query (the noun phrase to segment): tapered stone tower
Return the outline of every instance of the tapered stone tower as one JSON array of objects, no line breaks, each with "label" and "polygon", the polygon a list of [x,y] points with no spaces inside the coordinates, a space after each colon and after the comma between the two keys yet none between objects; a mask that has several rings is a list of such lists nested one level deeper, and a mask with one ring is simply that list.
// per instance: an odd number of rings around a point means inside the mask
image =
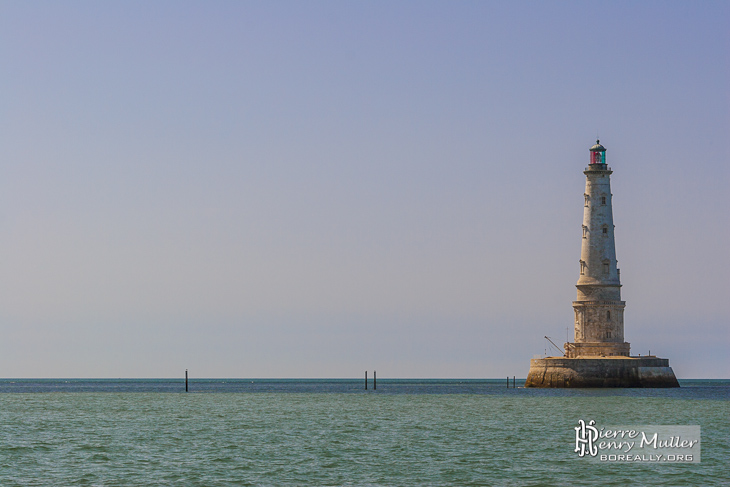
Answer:
[{"label": "tapered stone tower", "polygon": [[585,356],[629,356],[630,345],[624,341],[624,324],[623,317],[625,302],[621,300],[619,271],[616,257],[610,181],[611,170],[606,163],[606,150],[598,141],[590,150],[591,156],[589,165],[584,172],[586,176],[586,187],[584,195],[584,213],[582,229],[582,241],[579,278],[577,284],[577,297],[573,304],[575,315],[575,343],[566,343],[566,356],[570,358]]},{"label": "tapered stone tower", "polygon": [[564,357],[549,357],[532,360],[525,387],[679,387],[668,360],[652,356],[630,357],[630,344],[624,341],[624,314],[625,302],[621,300],[620,274],[617,264],[615,245],[610,178],[612,171],[606,164],[606,149],[597,141],[590,149],[590,163],[584,172],[586,180],[579,279],[577,283],[577,296],[573,304],[575,318],[574,323],[574,342],[565,343]]}]

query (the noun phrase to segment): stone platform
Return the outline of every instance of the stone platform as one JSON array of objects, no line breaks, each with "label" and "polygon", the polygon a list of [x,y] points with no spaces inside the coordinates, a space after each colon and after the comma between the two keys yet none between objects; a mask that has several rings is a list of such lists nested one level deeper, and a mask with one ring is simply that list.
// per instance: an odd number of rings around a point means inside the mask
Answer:
[{"label": "stone platform", "polygon": [[635,357],[617,356],[615,357],[585,357],[579,358],[549,357],[531,360],[530,370],[524,387],[561,388],[623,387],[648,388],[680,387],[668,360],[651,356],[645,357]]}]

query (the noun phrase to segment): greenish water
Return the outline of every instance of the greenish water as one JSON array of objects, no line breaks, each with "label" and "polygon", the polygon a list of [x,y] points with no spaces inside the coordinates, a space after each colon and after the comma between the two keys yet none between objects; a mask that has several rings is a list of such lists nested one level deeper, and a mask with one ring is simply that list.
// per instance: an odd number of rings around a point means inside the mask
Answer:
[{"label": "greenish water", "polygon": [[[326,392],[326,388],[308,392],[219,392],[199,393],[113,392],[113,384],[100,392],[0,393],[0,486],[88,486],[173,485],[187,486],[300,485],[326,486],[507,485],[520,486],[605,485],[653,485],[702,486],[730,484],[727,465],[730,454],[728,383],[724,381],[710,386],[685,387],[680,390],[550,391],[511,389],[487,385],[475,393],[441,393],[389,391],[386,381],[374,392]],[[602,424],[653,424],[702,425],[702,462],[698,464],[597,464],[575,454],[575,427],[579,419],[593,419]]]}]

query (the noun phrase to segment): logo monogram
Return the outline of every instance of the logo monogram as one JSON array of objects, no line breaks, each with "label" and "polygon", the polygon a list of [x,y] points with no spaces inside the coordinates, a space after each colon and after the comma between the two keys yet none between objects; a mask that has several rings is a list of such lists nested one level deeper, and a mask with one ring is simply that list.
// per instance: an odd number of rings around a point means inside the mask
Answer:
[{"label": "logo monogram", "polygon": [[591,420],[587,425],[582,419],[578,421],[580,426],[574,428],[576,432],[576,441],[575,452],[579,453],[579,457],[583,457],[587,453],[592,456],[597,456],[597,448],[594,442],[598,439],[599,433],[597,429],[594,425],[596,424],[594,420]]}]

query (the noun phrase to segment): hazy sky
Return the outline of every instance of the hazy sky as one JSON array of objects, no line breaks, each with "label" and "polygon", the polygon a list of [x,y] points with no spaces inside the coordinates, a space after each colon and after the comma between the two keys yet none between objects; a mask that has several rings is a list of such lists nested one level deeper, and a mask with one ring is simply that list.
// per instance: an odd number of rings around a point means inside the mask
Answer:
[{"label": "hazy sky", "polygon": [[561,345],[573,323],[588,149],[599,134],[611,166],[617,253],[626,303],[625,334],[633,352],[667,357],[679,378],[729,377],[730,173],[730,2],[298,1],[0,1],[0,377],[173,377],[190,368],[191,377],[359,377],[368,369],[383,377],[526,377],[532,355],[545,353],[545,334]]}]

